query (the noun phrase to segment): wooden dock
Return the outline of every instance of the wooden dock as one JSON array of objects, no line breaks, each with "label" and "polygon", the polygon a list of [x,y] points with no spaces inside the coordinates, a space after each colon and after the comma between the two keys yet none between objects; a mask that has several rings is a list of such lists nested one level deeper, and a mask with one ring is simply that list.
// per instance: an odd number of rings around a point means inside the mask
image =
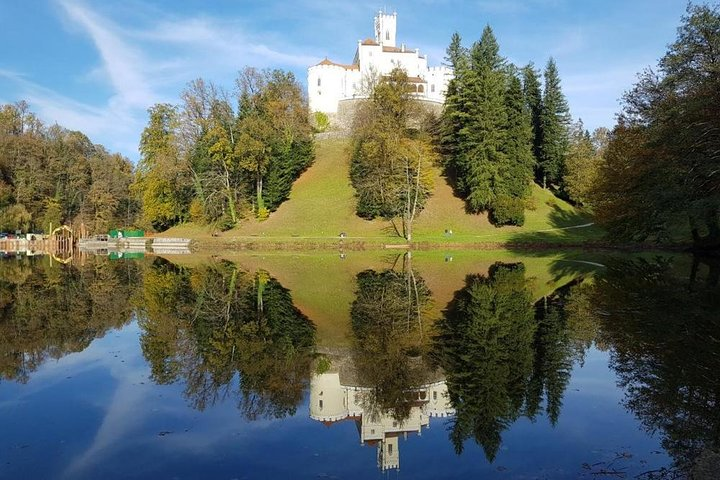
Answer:
[{"label": "wooden dock", "polygon": [[121,252],[125,253],[134,252],[142,252],[164,254],[187,254],[191,253],[191,240],[186,238],[137,237],[109,238],[104,236],[82,239],[78,242],[78,246],[81,251],[98,253],[103,252]]}]

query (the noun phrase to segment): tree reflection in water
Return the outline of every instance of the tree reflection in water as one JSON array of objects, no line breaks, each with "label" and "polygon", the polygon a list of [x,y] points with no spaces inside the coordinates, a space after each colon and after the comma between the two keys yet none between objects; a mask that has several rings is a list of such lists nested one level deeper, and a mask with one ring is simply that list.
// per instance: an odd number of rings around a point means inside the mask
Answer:
[{"label": "tree reflection in water", "polygon": [[583,293],[599,325],[598,342],[611,347],[611,366],[619,376],[619,384],[625,391],[624,405],[637,416],[649,432],[659,432],[662,437],[662,445],[675,460],[674,470],[655,472],[665,478],[715,478],[720,468],[720,291],[718,284],[719,260],[694,258],[691,266],[686,256],[673,259],[664,258],[646,259],[618,259],[608,262],[607,273]]},{"label": "tree reflection in water", "polygon": [[584,351],[571,341],[564,312],[567,287],[534,306],[529,282],[523,264],[497,263],[490,268],[488,275],[469,275],[466,279],[466,286],[456,293],[439,324],[434,348],[436,361],[445,370],[451,403],[457,414],[450,424],[450,438],[458,454],[463,451],[465,441],[472,438],[482,447],[489,461],[493,461],[502,442],[501,434],[522,416],[534,418],[539,414],[544,399],[546,413],[553,425],[559,418],[563,395],[569,381],[573,361]]},{"label": "tree reflection in water", "polygon": [[26,383],[33,372],[48,359],[58,359],[70,353],[82,351],[94,340],[103,336],[112,328],[120,328],[132,319],[132,308],[129,301],[139,277],[140,265],[132,262],[113,262],[101,257],[91,257],[84,263],[76,262],[68,265],[50,264],[45,256],[39,259],[25,257],[1,260],[0,265],[0,378]]},{"label": "tree reflection in water", "polygon": [[399,423],[408,418],[415,399],[412,391],[428,381],[430,374],[427,355],[429,346],[428,323],[428,312],[431,305],[431,293],[423,279],[412,269],[412,254],[408,253],[396,260],[394,268],[381,271],[367,270],[359,273],[356,279],[357,285],[356,298],[351,307],[352,330],[354,338],[353,345],[353,360],[358,384],[370,388],[365,392],[364,401],[365,411],[392,415]]},{"label": "tree reflection in water", "polygon": [[185,383],[185,394],[193,407],[201,410],[221,399],[237,396],[238,407],[249,420],[261,417],[280,418],[294,414],[308,383],[315,342],[315,328],[311,321],[293,305],[289,291],[263,271],[252,273],[240,270],[234,263],[220,262],[193,269],[182,269],[159,259],[144,273],[142,311],[138,320],[143,331],[141,342],[143,353],[151,365],[153,381],[168,384],[181,378]]},{"label": "tree reflection in water", "polygon": [[393,267],[382,271],[366,270],[356,275],[356,298],[351,306],[352,346],[351,351],[334,355],[336,364],[314,377],[311,387],[310,411],[311,417],[328,425],[348,419],[356,421],[362,444],[376,446],[378,467],[382,470],[397,469],[400,465],[399,437],[414,433],[420,434],[423,428],[429,427],[430,417],[445,417],[453,413],[447,401],[445,384],[427,356],[431,345],[431,293],[424,280],[412,267],[412,257],[409,252],[396,258]]},{"label": "tree reflection in water", "polygon": [[[487,275],[471,274],[434,325],[431,294],[421,275],[412,268],[411,256],[403,256],[392,269],[358,273],[356,296],[351,308],[353,343],[348,356],[354,373],[348,381],[333,380],[341,391],[337,418],[368,413],[368,439],[374,427],[401,432],[426,427],[429,417],[456,414],[449,422],[450,438],[458,454],[468,439],[474,439],[493,461],[501,444],[503,432],[521,417],[533,419],[544,414],[553,425],[561,418],[562,401],[573,366],[591,345],[610,351],[611,363],[626,394],[624,405],[636,415],[648,431],[661,434],[663,447],[674,457],[674,466],[645,476],[712,478],[720,468],[720,286],[720,261],[714,259],[626,257],[603,260],[607,270],[587,282],[577,280],[535,303],[523,264],[493,264]],[[228,262],[214,262],[189,270],[160,259],[138,262],[112,262],[104,258],[89,259],[86,264],[51,266],[25,258],[0,263],[0,379],[25,382],[44,361],[81,350],[112,328],[120,328],[137,315],[142,332],[141,346],[155,383],[184,382],[186,396],[193,407],[201,410],[224,398],[234,399],[247,419],[293,415],[308,384],[315,347],[315,325],[294,306],[289,292],[265,271],[247,272]],[[329,418],[330,404],[326,391],[324,409],[318,418]],[[395,465],[384,455],[382,466]]]}]

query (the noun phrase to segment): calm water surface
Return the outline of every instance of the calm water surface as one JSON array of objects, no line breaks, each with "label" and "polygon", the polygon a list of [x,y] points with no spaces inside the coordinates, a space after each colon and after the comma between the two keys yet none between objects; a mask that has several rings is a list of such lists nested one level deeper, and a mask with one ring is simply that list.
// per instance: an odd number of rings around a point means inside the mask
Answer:
[{"label": "calm water surface", "polygon": [[114,260],[93,256],[62,265],[46,257],[2,259],[0,270],[0,479],[221,478],[466,478],[511,479],[720,478],[720,294],[718,261],[684,256],[526,256],[511,253],[419,252],[411,257],[358,252],[341,257],[331,254],[246,256],[231,261],[209,258]]}]

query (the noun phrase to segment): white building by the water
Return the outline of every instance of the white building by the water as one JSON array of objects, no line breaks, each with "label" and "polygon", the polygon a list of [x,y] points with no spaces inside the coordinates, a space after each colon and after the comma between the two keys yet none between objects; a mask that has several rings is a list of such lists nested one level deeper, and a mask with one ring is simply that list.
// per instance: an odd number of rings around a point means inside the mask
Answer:
[{"label": "white building by the water", "polygon": [[409,417],[402,422],[398,422],[389,412],[368,411],[368,396],[372,394],[372,389],[366,387],[342,385],[339,373],[330,372],[316,375],[311,380],[310,393],[310,417],[329,426],[335,423],[348,420],[357,422],[361,444],[377,447],[377,466],[382,470],[400,469],[399,437],[407,438],[408,434],[421,435],[423,428],[429,428],[430,417],[451,417],[455,412],[449,400],[446,383],[441,381],[425,385],[407,393],[409,399],[413,399]]},{"label": "white building by the water", "polygon": [[344,64],[326,59],[308,69],[308,91],[309,107],[312,112],[337,113],[341,102],[367,96],[367,86],[372,80],[388,74],[395,68],[405,69],[418,99],[440,104],[444,102],[447,85],[452,77],[452,69],[444,66],[429,67],[427,55],[421,55],[417,48],[410,48],[403,43],[398,46],[396,41],[397,27],[397,13],[388,14],[381,11],[374,18],[374,37],[359,41],[352,63]]}]

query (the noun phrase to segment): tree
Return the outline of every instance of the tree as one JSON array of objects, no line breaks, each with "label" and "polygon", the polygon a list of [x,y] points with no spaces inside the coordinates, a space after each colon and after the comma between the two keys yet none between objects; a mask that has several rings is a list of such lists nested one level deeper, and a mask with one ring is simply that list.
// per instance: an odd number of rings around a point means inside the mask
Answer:
[{"label": "tree", "polygon": [[84,350],[95,340],[102,337],[112,329],[120,329],[134,318],[131,299],[137,288],[139,266],[133,263],[113,262],[102,256],[90,256],[85,263],[68,264],[62,268],[53,267],[32,257],[25,257],[13,262],[3,262],[0,266],[0,380],[9,379],[24,383],[30,379],[31,374],[45,362],[55,361],[68,354]]},{"label": "tree", "polygon": [[[428,319],[428,308],[431,304],[431,293],[423,279],[413,270],[410,253],[402,257],[401,268],[394,268],[379,272],[372,270],[361,271],[356,278],[357,285],[356,298],[351,305],[351,317],[354,340],[353,345],[354,362],[361,385],[370,389],[363,401],[371,412],[389,412],[396,420],[403,422],[409,415],[413,403],[407,393],[426,383],[430,369],[427,363],[427,349],[429,336],[425,335]],[[421,357],[419,361],[410,357]]]},{"label": "tree", "polygon": [[457,413],[450,429],[450,438],[457,453],[461,453],[467,440],[473,438],[483,449],[489,461],[493,461],[502,443],[502,432],[523,416],[535,420],[544,400],[547,417],[554,426],[557,422],[574,360],[581,358],[582,347],[574,343],[570,337],[565,316],[565,301],[568,289],[563,288],[534,305],[529,280],[525,276],[524,265],[496,263],[489,268],[488,275],[468,275],[464,288],[456,292],[438,325],[434,351],[437,362],[446,373],[449,398]]},{"label": "tree", "polygon": [[536,174],[536,179],[545,188],[550,184],[560,188],[568,147],[568,131],[571,119],[567,102],[561,89],[560,80],[556,64],[553,58],[550,58],[544,72],[544,88],[540,118],[540,129],[542,136],[539,152],[538,167]]},{"label": "tree", "polygon": [[466,48],[462,46],[460,35],[456,32],[452,35],[451,42],[446,51],[446,61],[453,69],[453,78],[449,81],[445,98],[445,105],[441,116],[440,141],[444,155],[449,158],[448,167],[454,169],[454,159],[459,155],[462,145],[460,134],[469,121],[469,117],[463,97],[465,93],[466,76],[468,72],[468,53]]},{"label": "tree", "polygon": [[[579,205],[589,206],[590,193],[597,180],[599,167],[602,160],[600,151],[596,149],[593,137],[584,127],[581,119],[572,126],[569,138],[569,144],[563,180],[565,190],[570,200]],[[602,142],[602,132],[596,132],[595,137],[596,142]]]},{"label": "tree", "polygon": [[294,306],[288,290],[284,288],[265,271],[243,272],[230,262],[220,262],[190,270],[177,267],[159,258],[146,270],[142,284],[143,306],[138,319],[142,332],[141,345],[156,381],[166,383],[182,378],[185,383],[185,395],[193,407],[202,410],[212,405],[223,395],[230,395],[234,377],[240,378],[236,394],[238,407],[246,418],[253,420],[260,418],[280,418],[294,414],[306,388],[315,344],[315,328],[311,321]]},{"label": "tree", "polygon": [[530,187],[533,176],[534,159],[532,153],[532,130],[530,113],[525,104],[520,79],[514,74],[510,74],[505,99],[507,117],[505,141],[501,149],[505,155],[503,164],[498,167],[498,180],[495,188],[496,198],[492,205],[491,216],[497,225],[509,224],[522,225],[524,221],[525,200],[531,193]]},{"label": "tree", "polygon": [[529,111],[530,115],[532,130],[532,150],[535,163],[537,163],[541,155],[542,129],[541,117],[543,106],[541,88],[539,77],[539,73],[535,68],[532,62],[522,68],[523,84],[523,93],[526,106]]},{"label": "tree", "polygon": [[[132,175],[132,166],[126,158],[108,153],[103,146],[94,144],[81,132],[68,130],[56,124],[47,127],[40,122],[30,110],[26,102],[22,101],[15,104],[0,106],[0,220],[4,221],[6,229],[30,230],[35,229],[47,231],[51,223],[55,228],[61,224],[78,225],[84,222],[90,232],[105,232],[110,224],[115,224],[121,219],[128,223],[135,220],[136,208],[127,209],[132,205],[128,188]],[[102,216],[106,221],[96,224],[94,220],[95,211],[104,210]],[[101,172],[115,172],[109,186],[107,180],[111,178]],[[112,195],[108,196],[108,189],[112,190]]]},{"label": "tree", "polygon": [[106,232],[119,225],[132,225],[137,215],[137,204],[128,197],[133,171],[133,166],[127,159],[118,154],[111,155],[101,150],[98,155],[90,159],[89,163],[91,171],[91,184],[86,200],[83,205],[83,218],[88,229],[95,232]]},{"label": "tree", "polygon": [[459,34],[454,35],[448,50],[448,58],[455,70],[455,75],[449,84],[441,122],[441,144],[448,173],[454,177],[456,192],[466,200],[466,210],[475,213],[488,210],[491,221],[497,225],[513,224],[520,225],[524,223],[525,200],[529,195],[532,169],[535,162],[532,151],[534,138],[533,122],[535,111],[528,96],[532,86],[527,78],[524,87],[514,66],[508,64],[499,52],[499,46],[491,28],[487,25],[480,40],[468,51],[461,46]]},{"label": "tree", "polygon": [[720,451],[720,419],[717,408],[720,397],[720,378],[714,374],[720,367],[720,357],[717,353],[720,330],[717,313],[720,308],[719,282],[720,262],[712,257],[677,258],[614,258],[607,261],[604,275],[588,287],[587,295],[598,331],[598,342],[607,345],[611,352],[610,366],[618,376],[618,383],[624,390],[623,405],[633,413],[648,431],[656,433],[663,447],[673,459],[675,465],[668,470],[668,478],[712,478],[717,471],[717,459],[714,469],[701,472],[701,457]]},{"label": "tree", "polygon": [[310,123],[307,104],[302,88],[291,73],[278,70],[257,71],[247,67],[238,78],[237,83],[240,92],[239,101],[239,131],[238,152],[241,167],[254,179],[254,193],[258,215],[263,219],[282,202],[287,199],[292,183],[313,162],[312,127]]},{"label": "tree", "polygon": [[353,150],[351,165],[351,181],[356,191],[357,201],[356,212],[362,217],[369,218],[382,217],[392,220],[399,217],[403,227],[398,233],[408,240],[412,241],[412,227],[414,219],[430,195],[433,184],[431,166],[436,157],[429,138],[425,132],[412,129],[410,124],[419,124],[421,112],[417,103],[412,97],[407,75],[403,70],[396,69],[378,83],[370,98],[361,108],[357,115],[352,134]]},{"label": "tree", "polygon": [[612,135],[599,176],[599,182],[592,195],[599,222],[606,227],[613,238],[662,241],[670,238],[671,232],[685,221],[696,248],[717,248],[720,244],[720,155],[720,49],[720,13],[717,7],[691,5],[682,20],[676,39],[660,62],[658,72],[648,70],[641,75],[639,82],[624,96],[624,107]]},{"label": "tree", "polygon": [[288,198],[292,184],[312,163],[314,156],[311,125],[308,114],[308,107],[303,88],[297,81],[292,73],[274,70],[269,73],[266,91],[263,96],[264,109],[270,122],[274,129],[271,144],[273,159],[269,167],[264,184],[263,199],[266,207],[273,212],[280,204]]},{"label": "tree", "polygon": [[463,90],[466,94],[464,100],[471,121],[461,132],[462,149],[455,159],[459,190],[464,193],[469,211],[475,213],[489,209],[496,197],[495,184],[499,176],[499,168],[506,160],[502,147],[505,140],[505,128],[507,120],[507,114],[505,106],[505,73],[501,69],[505,61],[499,54],[499,48],[491,28],[486,26],[480,40],[473,45],[469,53],[470,61],[470,70]]},{"label": "tree", "polygon": [[149,109],[150,119],[141,136],[140,149],[141,157],[137,168],[135,188],[141,198],[143,218],[155,228],[167,228],[186,218],[189,204],[190,185],[187,166],[181,160],[177,140],[177,109],[169,104],[157,104]]},{"label": "tree", "polygon": [[303,89],[292,74],[279,70],[257,70],[247,66],[236,79],[236,96],[232,97],[221,88],[200,78],[190,82],[182,94],[182,107],[167,105],[154,107],[141,147],[143,154],[135,190],[148,197],[145,210],[157,228],[166,228],[187,218],[226,229],[234,227],[251,211],[263,220],[287,198],[292,184],[313,160],[312,130]]}]

